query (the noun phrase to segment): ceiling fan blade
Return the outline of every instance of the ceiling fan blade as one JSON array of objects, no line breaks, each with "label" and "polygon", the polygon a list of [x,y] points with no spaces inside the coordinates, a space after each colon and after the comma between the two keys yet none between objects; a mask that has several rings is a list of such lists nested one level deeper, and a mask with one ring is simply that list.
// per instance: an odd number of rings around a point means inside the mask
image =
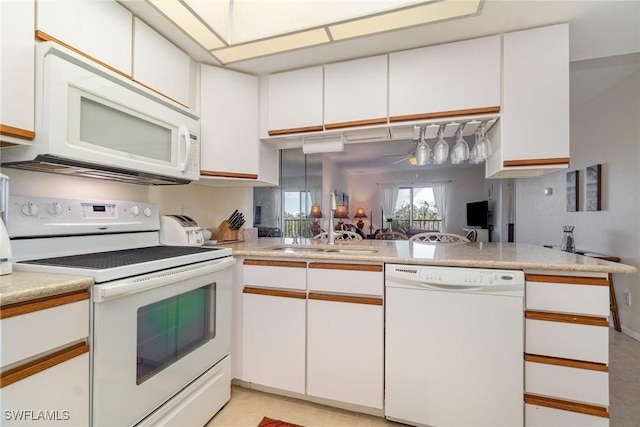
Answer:
[{"label": "ceiling fan blade", "polygon": [[397,157],[403,156],[401,157],[407,157],[407,156],[406,152],[405,154],[386,155],[379,156],[382,158]]},{"label": "ceiling fan blade", "polygon": [[404,158],[403,158],[392,163],[390,164],[394,165],[408,160],[412,158],[414,156],[409,156],[405,155]]}]

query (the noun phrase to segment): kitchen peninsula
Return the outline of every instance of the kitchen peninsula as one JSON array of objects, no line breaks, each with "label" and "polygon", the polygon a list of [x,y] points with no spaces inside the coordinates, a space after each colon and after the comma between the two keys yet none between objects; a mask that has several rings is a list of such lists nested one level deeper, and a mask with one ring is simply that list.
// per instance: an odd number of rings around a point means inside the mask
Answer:
[{"label": "kitchen peninsula", "polygon": [[[497,272],[498,276],[485,276],[485,282],[505,278],[505,271],[517,271],[524,283],[524,299],[512,313],[514,329],[521,330],[519,342],[508,344],[523,383],[516,385],[515,412],[524,416],[524,425],[609,425],[608,352],[610,274],[629,274],[637,271],[634,267],[529,244],[495,243],[434,244],[418,242],[362,240],[329,245],[319,241],[303,239],[298,244],[287,238],[265,238],[228,245],[237,260],[234,289],[234,361],[233,376],[241,385],[415,424],[419,419],[401,418],[391,413],[389,401],[390,367],[384,365],[396,340],[390,336],[391,324],[389,284],[389,271],[422,278],[426,267],[455,267],[471,275],[466,287],[475,288],[474,271]],[[425,329],[460,321],[446,306],[437,323],[420,323]],[[457,342],[458,354],[477,354],[478,347],[468,348]],[[452,381],[464,376],[460,370],[448,371]],[[482,318],[495,318],[496,312],[478,310]],[[415,338],[432,336],[430,331],[411,333]],[[445,290],[454,306],[459,295]],[[502,355],[508,349],[500,346]]]}]

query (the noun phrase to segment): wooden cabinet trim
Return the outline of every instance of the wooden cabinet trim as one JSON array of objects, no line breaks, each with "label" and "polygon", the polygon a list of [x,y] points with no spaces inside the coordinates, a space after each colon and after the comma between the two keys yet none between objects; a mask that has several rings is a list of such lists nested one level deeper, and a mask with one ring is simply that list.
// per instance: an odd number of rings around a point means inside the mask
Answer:
[{"label": "wooden cabinet trim", "polygon": [[83,354],[89,352],[89,346],[86,342],[81,342],[65,348],[22,365],[4,372],[0,373],[0,388],[4,387],[31,376]]},{"label": "wooden cabinet trim", "polygon": [[547,321],[556,322],[578,324],[593,326],[609,327],[609,323],[607,319],[601,317],[580,315],[557,313],[546,312],[531,310],[525,310],[525,317],[526,319]]},{"label": "wooden cabinet trim", "polygon": [[89,299],[90,295],[86,289],[74,292],[58,295],[22,302],[7,305],[2,307],[0,311],[0,319],[3,319],[12,317],[59,306]]},{"label": "wooden cabinet trim", "polygon": [[503,167],[520,167],[543,166],[564,165],[568,165],[570,161],[570,157],[563,157],[559,158],[550,158],[530,159],[508,160],[503,160]]},{"label": "wooden cabinet trim", "polygon": [[295,268],[306,268],[307,264],[306,262],[298,261],[286,261],[266,260],[246,259],[243,261],[243,265],[264,266],[284,267]]},{"label": "wooden cabinet trim", "polygon": [[201,170],[200,173],[201,176],[210,177],[238,178],[245,179],[258,179],[258,175],[256,174],[241,173],[231,172],[215,171]]},{"label": "wooden cabinet trim", "polygon": [[318,293],[314,292],[310,292],[308,298],[311,300],[317,300],[334,302],[338,302],[358,304],[372,305],[383,306],[383,299],[379,297],[372,297],[356,296],[333,294]]},{"label": "wooden cabinet trim", "polygon": [[341,270],[359,271],[382,272],[384,268],[380,265],[353,264],[330,263],[317,262],[309,262],[309,269],[318,269]]},{"label": "wooden cabinet trim", "polygon": [[528,282],[533,282],[552,283],[574,285],[585,285],[608,286],[610,283],[608,279],[609,278],[601,277],[566,276],[534,274],[525,274],[525,280]]},{"label": "wooden cabinet trim", "polygon": [[306,299],[306,292],[302,291],[292,291],[276,289],[245,286],[242,292],[246,294],[251,294],[269,296],[289,298],[300,299]]},{"label": "wooden cabinet trim", "polygon": [[606,407],[570,401],[525,393],[524,396],[525,403],[535,405],[556,409],[564,410],[579,413],[605,418],[609,418],[609,414]]},{"label": "wooden cabinet trim", "polygon": [[609,372],[609,369],[607,365],[603,363],[591,362],[579,360],[532,354],[527,353],[525,356],[525,361],[544,364],[589,370],[603,372]]},{"label": "wooden cabinet trim", "polygon": [[35,132],[33,131],[24,129],[2,124],[0,124],[0,135],[11,136],[20,139],[29,140],[33,140],[35,137]]},{"label": "wooden cabinet trim", "polygon": [[317,132],[322,131],[325,129],[321,124],[316,126],[311,126],[296,128],[279,129],[273,130],[269,130],[268,133],[269,136],[276,136],[292,134],[300,133]]},{"label": "wooden cabinet trim", "polygon": [[389,118],[390,123],[407,121],[424,120],[445,118],[485,114],[495,114],[500,112],[500,106],[491,106],[489,107],[485,107],[468,109],[444,111],[427,113],[393,116]]},{"label": "wooden cabinet trim", "polygon": [[329,123],[324,126],[326,130],[331,130],[351,127],[366,126],[370,125],[387,124],[387,120],[386,116],[381,118],[377,118],[371,119],[350,121],[344,122]]},{"label": "wooden cabinet trim", "polygon": [[36,29],[35,34],[35,39],[41,41],[53,41],[70,50],[100,65],[130,80],[133,80],[131,75],[125,73],[95,58],[72,46],[67,44],[56,38],[46,33]]}]

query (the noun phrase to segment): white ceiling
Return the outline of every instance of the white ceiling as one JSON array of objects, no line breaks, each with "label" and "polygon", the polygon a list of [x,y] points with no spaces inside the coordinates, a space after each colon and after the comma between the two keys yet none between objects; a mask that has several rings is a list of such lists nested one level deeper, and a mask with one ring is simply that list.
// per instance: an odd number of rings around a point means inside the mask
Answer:
[{"label": "white ceiling", "polygon": [[[513,0],[485,0],[480,14],[476,16],[388,33],[381,34],[249,60],[228,65],[226,68],[258,75],[353,59],[420,47],[445,43],[565,22],[570,23],[570,57],[573,69],[588,68],[588,64],[602,62],[603,58],[625,56],[627,61],[630,57],[637,66],[640,49],[640,0],[615,1],[611,0],[591,1],[576,0],[568,1],[542,0],[529,1]],[[349,169],[351,173],[369,173],[386,169],[399,170],[417,170],[407,162],[392,164],[402,157],[382,157],[389,155],[399,155],[405,153],[415,144],[411,141],[394,142],[346,145],[344,152],[329,155],[341,166]],[[119,2],[198,61],[214,65],[220,64],[143,0],[122,0]]]}]

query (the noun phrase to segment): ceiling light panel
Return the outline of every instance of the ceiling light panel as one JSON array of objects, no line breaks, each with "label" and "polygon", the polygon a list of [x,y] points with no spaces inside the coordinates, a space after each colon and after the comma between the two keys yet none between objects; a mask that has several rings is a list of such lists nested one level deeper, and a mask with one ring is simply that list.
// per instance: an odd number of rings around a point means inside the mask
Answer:
[{"label": "ceiling light panel", "polygon": [[185,4],[205,22],[223,39],[230,43],[228,39],[230,2],[226,0],[222,1],[202,0],[182,0]]},{"label": "ceiling light panel", "polygon": [[241,45],[233,46],[224,49],[216,50],[211,52],[218,60],[224,64],[240,61],[245,59],[258,57],[326,43],[330,41],[329,37],[324,29],[318,29],[307,31]]},{"label": "ceiling light panel", "polygon": [[181,3],[177,1],[165,0],[147,0],[189,35],[193,38],[207,50],[219,48],[226,45],[214,33],[195,16]]},{"label": "ceiling light panel", "polygon": [[316,0],[312,1],[290,0],[269,1],[259,0],[233,0],[232,44],[254,41],[323,26],[332,23],[342,22],[424,2],[416,1],[390,0],[365,1],[359,0],[342,0],[338,3],[334,0]]},{"label": "ceiling light panel", "polygon": [[333,39],[340,40],[382,32],[400,29],[460,17],[473,15],[478,12],[481,0],[444,0],[439,2],[432,2],[425,5],[408,8],[398,11],[390,12],[371,17],[329,26]]}]

